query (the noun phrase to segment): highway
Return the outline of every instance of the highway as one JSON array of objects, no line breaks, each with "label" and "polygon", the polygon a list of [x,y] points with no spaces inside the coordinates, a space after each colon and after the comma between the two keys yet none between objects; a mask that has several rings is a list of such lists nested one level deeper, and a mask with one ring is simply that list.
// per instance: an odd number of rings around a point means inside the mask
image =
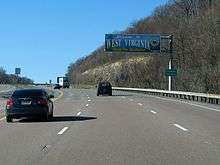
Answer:
[{"label": "highway", "polygon": [[65,89],[59,99],[54,102],[55,107],[54,114],[54,118],[47,122],[43,122],[31,119],[24,119],[16,120],[12,123],[6,123],[4,118],[0,119],[0,164],[11,165],[112,165],[208,165],[220,165],[220,106],[186,101],[181,101],[169,98],[161,98],[142,94],[126,92],[114,91],[112,96],[96,96],[96,91],[92,89]]}]

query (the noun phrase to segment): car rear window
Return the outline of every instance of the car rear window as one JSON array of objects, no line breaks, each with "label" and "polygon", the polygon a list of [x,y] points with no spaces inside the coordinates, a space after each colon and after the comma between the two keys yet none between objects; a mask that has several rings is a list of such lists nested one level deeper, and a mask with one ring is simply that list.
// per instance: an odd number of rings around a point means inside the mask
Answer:
[{"label": "car rear window", "polygon": [[100,83],[100,86],[104,87],[109,86],[111,85],[108,83]]},{"label": "car rear window", "polygon": [[22,91],[15,91],[12,96],[14,98],[19,98],[34,97],[43,96],[43,91],[39,90],[22,90],[24,91],[20,90]]}]

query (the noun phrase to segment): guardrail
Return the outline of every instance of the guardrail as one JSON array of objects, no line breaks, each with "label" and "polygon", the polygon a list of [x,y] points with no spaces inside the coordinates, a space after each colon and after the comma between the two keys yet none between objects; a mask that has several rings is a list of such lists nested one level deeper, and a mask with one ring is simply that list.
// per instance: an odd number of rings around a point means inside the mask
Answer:
[{"label": "guardrail", "polygon": [[215,104],[220,104],[220,95],[209,94],[201,93],[188,92],[178,91],[168,91],[164,90],[150,89],[132,88],[131,88],[113,87],[113,90],[128,91],[138,92],[142,92],[148,94],[160,96],[164,96],[177,98],[190,100],[203,102]]}]

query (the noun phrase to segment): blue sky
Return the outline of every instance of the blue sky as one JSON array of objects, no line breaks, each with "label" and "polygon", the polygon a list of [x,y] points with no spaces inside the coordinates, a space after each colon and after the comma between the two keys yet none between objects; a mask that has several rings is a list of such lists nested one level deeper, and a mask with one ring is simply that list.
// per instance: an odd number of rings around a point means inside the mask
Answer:
[{"label": "blue sky", "polygon": [[61,76],[65,74],[69,64],[73,62],[79,58],[87,55],[98,47],[104,43],[104,34],[124,30],[133,22],[151,14],[155,7],[156,7],[167,2],[167,0],[82,0],[0,0],[0,67],[3,67],[9,74],[14,73],[14,67],[22,67],[22,76],[26,76],[33,79],[36,82],[47,82],[51,79],[55,81],[57,76]]}]

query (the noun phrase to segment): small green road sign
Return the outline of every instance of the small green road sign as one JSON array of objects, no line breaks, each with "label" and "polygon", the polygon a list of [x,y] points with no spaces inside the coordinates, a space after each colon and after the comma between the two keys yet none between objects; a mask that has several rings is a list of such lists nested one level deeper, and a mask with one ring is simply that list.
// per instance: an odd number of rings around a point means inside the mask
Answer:
[{"label": "small green road sign", "polygon": [[165,75],[168,76],[176,76],[177,74],[177,69],[166,69],[165,71]]}]

